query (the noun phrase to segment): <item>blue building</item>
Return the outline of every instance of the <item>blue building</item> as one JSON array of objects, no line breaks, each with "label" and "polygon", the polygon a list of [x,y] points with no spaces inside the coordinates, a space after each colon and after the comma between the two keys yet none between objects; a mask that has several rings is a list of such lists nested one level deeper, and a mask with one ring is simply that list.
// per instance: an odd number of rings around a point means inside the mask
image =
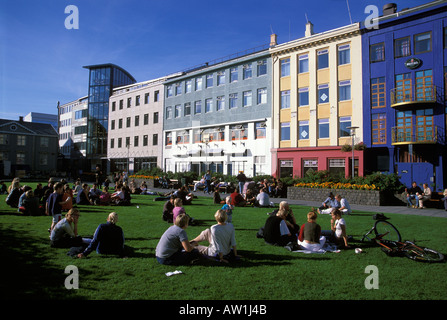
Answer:
[{"label": "blue building", "polygon": [[368,147],[365,157],[365,168],[372,173],[376,171],[398,173],[401,177],[401,182],[408,186],[415,180],[419,186],[426,182],[435,191],[442,191],[447,185],[445,172],[446,150],[445,142],[446,128],[446,110],[445,106],[447,74],[447,1],[435,1],[420,6],[399,11],[394,3],[384,6],[383,15],[376,19],[377,27],[372,29],[362,25],[362,48],[364,132],[364,141]]}]

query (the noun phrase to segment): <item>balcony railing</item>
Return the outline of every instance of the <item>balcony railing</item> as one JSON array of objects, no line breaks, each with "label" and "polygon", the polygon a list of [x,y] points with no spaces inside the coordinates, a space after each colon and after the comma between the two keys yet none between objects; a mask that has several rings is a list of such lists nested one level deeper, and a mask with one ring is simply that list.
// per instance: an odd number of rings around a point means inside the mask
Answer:
[{"label": "balcony railing", "polygon": [[436,126],[406,126],[402,127],[395,127],[391,128],[392,140],[392,145],[407,144],[433,144],[437,143],[440,139],[438,135],[438,127]]},{"label": "balcony railing", "polygon": [[395,107],[401,105],[412,104],[429,103],[433,103],[437,102],[436,86],[432,85],[426,86],[421,86],[406,85],[392,89],[390,93],[391,99],[391,107]]}]

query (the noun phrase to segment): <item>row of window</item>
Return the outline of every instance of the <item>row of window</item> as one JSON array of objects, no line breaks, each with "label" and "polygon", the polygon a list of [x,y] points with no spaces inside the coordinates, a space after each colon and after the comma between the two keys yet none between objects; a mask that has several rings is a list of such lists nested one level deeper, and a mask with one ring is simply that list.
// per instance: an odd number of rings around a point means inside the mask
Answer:
[{"label": "row of window", "polygon": [[[157,124],[159,121],[159,113],[154,111],[153,116],[153,124]],[[140,115],[136,115],[135,117],[134,115],[134,127],[138,127],[140,124]],[[148,125],[149,123],[149,114],[147,113],[143,115],[143,125]],[[118,129],[122,129],[123,127],[123,123],[124,119],[120,118],[119,120],[118,118]],[[131,117],[127,117],[126,120],[126,128],[132,127],[131,126]],[[111,120],[111,130],[115,130],[116,128],[116,120]]]},{"label": "row of window", "polygon": [[[350,115],[345,117],[339,117],[339,137],[350,137],[350,129],[348,129],[351,125],[351,119]],[[329,117],[324,119],[318,119],[318,139],[324,139],[329,138],[329,134],[330,128]],[[310,140],[309,129],[309,120],[304,120],[302,121],[298,121],[298,140]],[[290,127],[290,122],[281,122],[280,139],[282,141],[287,141],[291,140]]]},{"label": "row of window", "polygon": [[[191,102],[188,102],[183,105],[167,106],[166,109],[166,119],[178,118],[182,116],[182,108],[183,110],[183,116],[187,116],[199,114],[204,113],[208,113],[214,111],[223,111],[226,107],[226,100],[225,96],[218,96],[215,100],[210,98],[205,100],[203,109],[202,104],[202,100],[195,101],[193,106]],[[261,88],[257,89],[256,98],[256,104],[258,105],[267,103],[267,88]],[[242,92],[242,107],[248,107],[253,105],[253,94],[251,90],[249,91]],[[231,109],[239,107],[239,93],[233,93],[228,95],[228,108]]]},{"label": "row of window", "polygon": [[[123,138],[117,138],[117,148],[126,148],[131,146],[131,137],[126,137],[125,140],[125,144],[123,144]],[[143,135],[142,142],[142,146],[144,147],[148,146],[149,139],[149,135]],[[140,145],[140,137],[138,136],[134,136],[133,144],[132,147],[139,147]],[[153,134],[152,137],[152,145],[157,147],[158,143],[158,134]],[[113,139],[110,139],[110,148],[113,149],[115,148],[115,138],[111,138]]]},{"label": "row of window", "polygon": [[[27,161],[26,160],[26,153],[21,151],[19,151],[15,153],[15,164],[27,164],[31,162]],[[45,153],[39,153],[38,159],[39,163],[39,165],[48,165],[49,163],[49,154]],[[9,152],[5,151],[0,151],[0,161],[5,161],[12,160],[10,161],[14,160],[10,158]]]},{"label": "row of window", "polygon": [[[226,74],[226,70],[222,70],[215,73],[212,73],[205,76],[205,88],[211,88],[214,86],[218,86],[226,84],[227,75],[229,77],[229,83],[237,82],[240,78],[240,72],[241,74],[241,79],[245,80],[253,78],[253,63],[242,64],[241,71],[238,66],[229,69],[229,75]],[[202,90],[203,88],[203,77],[201,76],[193,79],[189,79],[175,84],[166,86],[166,96],[170,97]],[[267,74],[267,59],[257,61],[256,66],[256,72],[258,77]]]},{"label": "row of window", "polygon": [[[19,146],[26,146],[27,135],[14,135],[16,138],[16,145]],[[48,137],[39,137],[38,147],[49,147],[50,142],[50,138]],[[8,134],[0,134],[0,145],[9,145],[10,143]]]},{"label": "row of window", "polygon": [[[338,57],[337,61],[338,65],[350,64],[350,44],[346,44],[338,46]],[[317,56],[317,70],[329,68],[329,49],[323,49],[316,52]],[[309,54],[303,54],[298,56],[298,73],[305,73],[309,72]],[[286,77],[290,76],[290,58],[280,60],[280,77]]]},{"label": "row of window", "polygon": [[[351,80],[346,80],[344,81],[339,81],[338,88],[338,101],[346,101],[351,100]],[[318,97],[317,102],[319,104],[329,103],[329,84],[322,84],[317,86],[317,93]],[[309,106],[309,87],[298,88],[298,106]],[[287,109],[291,107],[290,94],[290,90],[281,90],[280,109]]]},{"label": "row of window", "polygon": [[[206,143],[227,141],[225,135],[225,131],[223,127],[215,127],[217,128],[198,129],[192,130],[192,143]],[[233,125],[229,126],[229,133],[230,137],[228,141],[248,140],[248,131],[245,125]],[[254,136],[255,140],[260,139],[266,139],[266,129],[265,122],[256,122],[254,128]],[[190,132],[187,130],[176,132],[176,139],[175,144],[190,144]],[[173,143],[173,132],[166,132],[165,146],[171,146]]]},{"label": "row of window", "polygon": [[[427,32],[419,34],[413,36],[413,50],[411,44],[411,36],[408,36],[397,39],[394,40],[394,58],[406,57],[412,55],[412,51],[416,54],[420,54],[432,51],[432,36],[431,32]],[[370,63],[379,62],[385,60],[385,43],[379,43],[370,45]],[[446,39],[447,36],[446,29],[444,29],[444,38]]]},{"label": "row of window", "polygon": [[[145,93],[143,103],[147,105],[150,101],[150,93]],[[140,106],[141,104],[141,97],[142,96],[138,95],[134,97],[135,99],[135,106]],[[132,106],[132,97],[128,97],[126,101],[126,107],[129,108]],[[118,107],[121,111],[124,107],[124,99],[122,99],[118,101]],[[154,102],[158,102],[159,100],[159,92],[158,90],[154,92]],[[111,112],[116,111],[117,105],[117,101],[112,101],[112,108]]]}]

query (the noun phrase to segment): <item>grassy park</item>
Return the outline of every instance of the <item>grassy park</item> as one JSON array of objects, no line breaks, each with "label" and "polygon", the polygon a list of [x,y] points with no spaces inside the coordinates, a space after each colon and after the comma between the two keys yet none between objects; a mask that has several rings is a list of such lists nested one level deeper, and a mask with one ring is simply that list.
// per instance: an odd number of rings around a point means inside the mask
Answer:
[{"label": "grassy park", "polygon": [[[101,256],[94,252],[86,259],[73,258],[67,255],[68,249],[50,248],[48,234],[51,218],[47,216],[22,216],[5,204],[5,196],[0,197],[0,222],[2,261],[4,271],[1,285],[4,298],[12,299],[149,300],[395,300],[443,300],[447,299],[447,263],[426,264],[399,257],[389,257],[376,247],[360,242],[361,237],[373,226],[372,212],[357,212],[345,217],[348,234],[352,236],[351,248],[338,253],[310,254],[290,252],[281,247],[270,246],[256,236],[257,231],[264,223],[270,210],[250,207],[236,208],[233,215],[239,254],[243,256],[242,260],[233,264],[223,264],[211,261],[187,266],[165,266],[158,264],[155,258],[155,248],[161,235],[170,226],[161,218],[164,201],[154,201],[155,196],[145,195],[132,196],[132,206],[78,206],[80,213],[78,232],[81,236],[91,237],[99,223],[105,222],[109,212],[116,211],[119,216],[118,225],[123,228],[127,246],[132,250],[128,257]],[[386,214],[400,231],[404,240],[414,240],[417,244],[447,253],[446,219],[411,215]],[[215,224],[214,213],[221,206],[213,204],[211,198],[198,193],[192,205],[185,206],[186,212],[197,221],[197,225],[189,226],[186,230],[190,239],[194,238],[204,229]],[[67,290],[64,285],[66,277],[65,267],[75,265],[79,271],[79,290]],[[378,289],[367,289],[364,284],[369,275],[368,266],[376,266],[378,271]],[[299,225],[305,222],[309,207],[292,205],[292,209]],[[320,215],[317,220],[323,230],[330,229],[330,215]],[[167,277],[166,272],[181,270],[182,274]],[[359,254],[354,253],[354,248],[362,248],[363,252]]]}]

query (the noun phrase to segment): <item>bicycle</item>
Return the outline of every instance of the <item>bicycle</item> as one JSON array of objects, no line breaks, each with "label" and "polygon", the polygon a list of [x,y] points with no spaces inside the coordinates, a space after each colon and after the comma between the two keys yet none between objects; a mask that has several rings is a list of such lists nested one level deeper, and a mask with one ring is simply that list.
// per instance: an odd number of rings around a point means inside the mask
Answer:
[{"label": "bicycle", "polygon": [[[384,220],[389,219],[382,214],[373,215],[373,219],[377,220],[374,225],[363,237],[361,241],[365,242],[366,239],[381,246],[383,251],[390,256],[404,256],[415,261],[424,262],[429,262],[431,263],[444,261],[444,255],[432,249],[418,246],[409,240],[403,241],[397,228],[389,222]],[[371,238],[368,236],[374,232],[375,237]]]}]

